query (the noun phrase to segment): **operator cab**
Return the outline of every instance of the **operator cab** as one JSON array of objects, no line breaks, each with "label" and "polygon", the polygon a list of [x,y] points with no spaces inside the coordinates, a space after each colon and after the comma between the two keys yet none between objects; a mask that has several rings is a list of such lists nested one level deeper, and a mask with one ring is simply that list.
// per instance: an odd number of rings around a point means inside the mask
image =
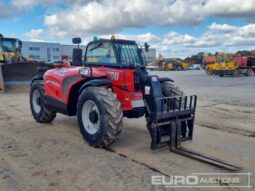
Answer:
[{"label": "operator cab", "polygon": [[[118,39],[115,39],[115,35],[110,39],[98,39],[95,37],[93,41],[88,44],[86,49],[85,56],[83,64],[91,66],[103,66],[112,67],[137,68],[135,67],[145,68],[145,60],[142,48],[137,45],[135,41]],[[73,50],[73,65],[82,65],[82,51],[79,47],[79,43],[81,43],[80,38],[74,38],[73,41],[74,44],[78,44],[78,47]],[[145,42],[144,47],[145,51],[148,51],[149,45]]]},{"label": "operator cab", "polygon": [[142,51],[141,50],[135,42],[136,41],[120,40],[115,40],[99,39],[88,44],[86,51],[85,58],[85,64],[100,65],[108,66],[127,67],[134,67],[138,66],[142,67],[144,66],[144,62],[142,56]]},{"label": "operator cab", "polygon": [[12,53],[20,52],[21,50],[22,42],[19,40],[15,38],[0,38],[0,53],[7,52],[14,52]]}]

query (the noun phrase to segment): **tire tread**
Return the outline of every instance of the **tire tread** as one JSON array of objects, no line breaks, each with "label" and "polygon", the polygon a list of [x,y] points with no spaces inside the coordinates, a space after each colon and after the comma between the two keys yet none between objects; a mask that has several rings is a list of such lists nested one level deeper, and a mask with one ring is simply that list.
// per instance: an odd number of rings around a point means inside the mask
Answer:
[{"label": "tire tread", "polygon": [[[118,136],[121,132],[122,124],[123,120],[123,113],[120,106],[121,106],[116,94],[110,90],[109,90],[104,87],[88,87],[82,92],[79,98],[77,106],[78,110],[82,110],[81,109],[83,102],[84,97],[87,93],[91,93],[96,96],[97,100],[98,99],[105,109],[105,113],[102,115],[105,115],[106,123],[106,132],[103,136],[101,140],[100,140],[95,143],[88,143],[92,146],[96,147],[100,147],[100,148],[109,146],[111,144],[116,141]],[[80,126],[80,128],[83,128],[80,123],[82,123],[82,119],[78,119],[78,122]],[[82,129],[81,132],[82,134]]]},{"label": "tire tread", "polygon": [[30,106],[32,113],[33,117],[37,122],[42,123],[49,123],[54,120],[56,116],[56,112],[52,111],[48,108],[47,109],[46,101],[44,97],[42,99],[43,101],[42,111],[40,115],[35,114],[33,111],[31,98],[32,96],[32,90],[34,89],[38,89],[39,92],[44,96],[44,90],[45,92],[44,86],[41,81],[42,80],[37,80],[32,83],[30,93]]}]

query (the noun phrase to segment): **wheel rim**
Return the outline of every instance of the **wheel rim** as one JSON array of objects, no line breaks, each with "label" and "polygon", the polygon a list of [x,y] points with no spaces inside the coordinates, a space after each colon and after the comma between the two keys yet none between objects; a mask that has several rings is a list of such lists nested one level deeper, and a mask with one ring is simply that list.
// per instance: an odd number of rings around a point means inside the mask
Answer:
[{"label": "wheel rim", "polygon": [[97,106],[92,100],[89,100],[85,102],[82,108],[82,119],[83,125],[86,131],[90,134],[94,134],[99,130],[100,122],[100,117],[99,110]]},{"label": "wheel rim", "polygon": [[39,92],[36,88],[33,92],[32,97],[32,105],[34,110],[37,114],[41,112],[42,106],[42,100]]}]

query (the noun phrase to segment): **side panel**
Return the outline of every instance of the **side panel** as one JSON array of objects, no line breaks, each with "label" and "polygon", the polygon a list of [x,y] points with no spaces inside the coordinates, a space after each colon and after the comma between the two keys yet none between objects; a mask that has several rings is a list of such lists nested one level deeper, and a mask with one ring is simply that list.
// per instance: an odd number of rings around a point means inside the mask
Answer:
[{"label": "side panel", "polygon": [[[45,93],[47,101],[47,103],[54,111],[62,113],[68,115],[75,115],[76,113],[76,105],[78,100],[79,92],[80,87],[86,82],[86,78],[85,78],[81,76],[79,71],[82,67],[60,67],[50,70],[48,70],[44,75],[44,79]],[[105,76],[105,74],[95,69],[93,72],[93,76]]]},{"label": "side panel", "polygon": [[[110,67],[94,67],[93,70],[93,76],[101,77],[107,75],[107,79],[112,82],[113,90],[117,95],[121,103],[123,111],[128,111],[134,108],[139,108],[144,107],[144,104],[142,95],[142,91],[135,90],[134,83],[134,69],[118,69]],[[73,67],[67,68],[61,67],[63,68],[56,68],[48,71],[44,74],[44,78],[45,92],[46,96],[50,98],[49,101],[55,100],[57,102],[65,104],[67,109],[69,101],[70,103],[69,97],[71,90],[74,85],[87,80],[80,75],[79,71],[82,67]],[[64,108],[63,104],[60,108]]]},{"label": "side panel", "polygon": [[85,79],[79,74],[80,67],[74,67],[66,68],[62,67],[64,68],[57,68],[47,71],[44,76],[45,94],[50,97],[66,104],[68,103],[68,98],[72,85],[81,81]]}]

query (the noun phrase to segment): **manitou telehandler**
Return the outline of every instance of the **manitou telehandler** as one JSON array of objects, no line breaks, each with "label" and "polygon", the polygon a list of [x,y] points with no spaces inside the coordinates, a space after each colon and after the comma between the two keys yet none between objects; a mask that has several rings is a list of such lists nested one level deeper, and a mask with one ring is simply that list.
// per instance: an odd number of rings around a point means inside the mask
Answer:
[{"label": "manitou telehandler", "polygon": [[[173,152],[203,161],[216,166],[232,170],[237,170],[241,168],[227,162],[181,147],[181,142],[192,139],[197,98],[195,95],[189,96],[184,96],[183,92],[174,84],[172,79],[168,78],[160,78],[155,75],[149,75],[146,70],[142,48],[134,41],[115,39],[114,36],[110,39],[95,39],[87,45],[84,62],[82,62],[82,50],[78,48],[73,49],[73,58],[71,66],[67,66],[60,62],[55,64],[55,68],[46,71],[43,76],[37,76],[31,81],[30,98],[30,104],[33,117],[37,122],[44,123],[48,123],[55,119],[57,112],[71,116],[77,115],[80,131],[84,138],[91,146],[100,148],[108,146],[117,140],[123,126],[122,121],[123,116],[129,118],[136,118],[145,116],[147,123],[147,127],[151,137],[151,149],[156,149],[168,145]],[[74,38],[73,43],[77,44],[81,43],[81,38]],[[148,51],[148,46],[145,42],[144,49]]]}]

